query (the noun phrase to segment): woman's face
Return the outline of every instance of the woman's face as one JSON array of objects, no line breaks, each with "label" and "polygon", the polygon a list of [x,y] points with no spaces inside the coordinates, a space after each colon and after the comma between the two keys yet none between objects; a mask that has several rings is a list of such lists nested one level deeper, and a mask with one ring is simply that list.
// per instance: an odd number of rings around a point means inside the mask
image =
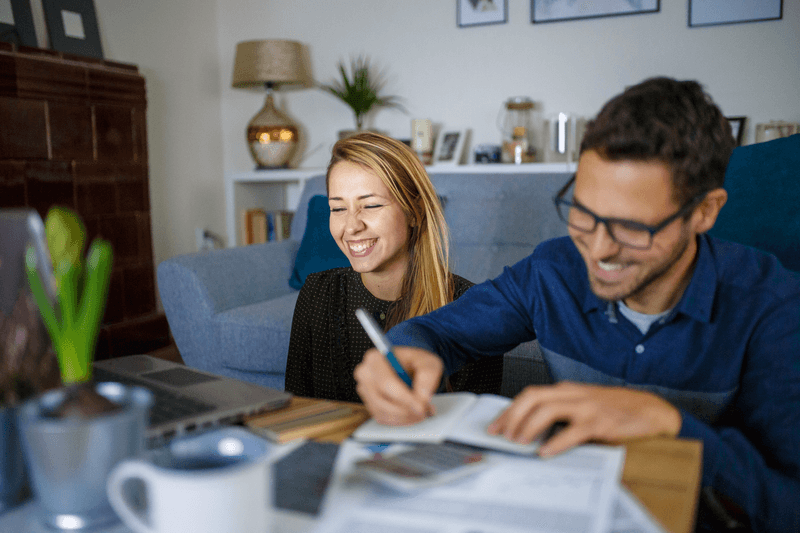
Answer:
[{"label": "woman's face", "polygon": [[328,184],[329,205],[331,210],[330,231],[337,244],[348,258],[354,270],[363,274],[367,273],[397,275],[398,284],[407,268],[409,255],[408,246],[410,228],[409,223],[400,206],[378,176],[363,166],[347,161],[341,161],[332,167]]}]

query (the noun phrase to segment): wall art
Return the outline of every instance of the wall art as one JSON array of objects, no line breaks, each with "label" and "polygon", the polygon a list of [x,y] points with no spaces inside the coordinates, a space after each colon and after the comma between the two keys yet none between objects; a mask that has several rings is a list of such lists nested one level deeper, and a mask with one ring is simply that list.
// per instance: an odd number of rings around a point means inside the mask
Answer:
[{"label": "wall art", "polygon": [[531,0],[531,17],[532,23],[541,23],[614,16],[651,13],[659,12],[660,8],[660,0],[599,0],[587,1],[565,0]]}]

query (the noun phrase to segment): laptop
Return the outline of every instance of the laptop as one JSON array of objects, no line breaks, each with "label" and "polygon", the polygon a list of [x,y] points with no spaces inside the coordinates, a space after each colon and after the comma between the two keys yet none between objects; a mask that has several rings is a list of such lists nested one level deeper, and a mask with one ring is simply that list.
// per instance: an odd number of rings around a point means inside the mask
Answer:
[{"label": "laptop", "polygon": [[[239,422],[247,415],[276,409],[287,405],[293,395],[286,392],[264,387],[232,378],[220,376],[190,368],[180,364],[146,355],[135,355],[94,362],[93,381],[116,381],[124,384],[142,386],[153,392],[154,398],[147,435],[149,445],[153,446],[167,441],[176,436],[213,427],[218,425]],[[56,299],[50,260],[41,218],[36,211],[29,209],[0,209],[0,318],[10,315],[20,290],[24,290],[27,286],[22,259],[28,244],[33,245],[38,265],[42,266],[40,274],[51,299]],[[4,350],[0,350],[0,373],[6,366]],[[53,357],[53,351],[48,351],[48,357]],[[53,361],[53,367],[57,369],[57,362]]]},{"label": "laptop", "polygon": [[269,388],[232,378],[213,374],[195,369],[173,362],[146,355],[132,355],[94,362],[93,380],[98,381],[114,381],[129,385],[143,386],[153,392],[154,398],[147,435],[150,445],[155,445],[185,433],[199,431],[219,425],[241,422],[245,416],[285,407],[292,397],[291,393]]}]

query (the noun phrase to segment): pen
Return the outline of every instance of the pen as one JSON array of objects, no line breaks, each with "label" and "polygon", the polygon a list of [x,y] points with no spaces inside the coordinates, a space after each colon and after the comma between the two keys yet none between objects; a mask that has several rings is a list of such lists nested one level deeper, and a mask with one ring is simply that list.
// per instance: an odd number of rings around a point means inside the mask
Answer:
[{"label": "pen", "polygon": [[400,378],[410,387],[412,386],[412,381],[409,375],[405,371],[392,352],[392,345],[381,331],[378,325],[372,317],[363,308],[359,308],[355,312],[358,319],[368,335],[377,348],[388,360]]}]

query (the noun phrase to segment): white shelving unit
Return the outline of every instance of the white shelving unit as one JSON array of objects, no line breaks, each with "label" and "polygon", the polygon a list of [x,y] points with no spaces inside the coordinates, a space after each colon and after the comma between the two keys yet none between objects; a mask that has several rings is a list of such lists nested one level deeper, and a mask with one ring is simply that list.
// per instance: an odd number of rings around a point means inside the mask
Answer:
[{"label": "white shelving unit", "polygon": [[[263,170],[242,171],[226,173],[225,179],[227,246],[232,247],[238,245],[239,225],[239,214],[243,209],[260,208],[267,210],[296,210],[306,180],[325,173],[325,168],[301,168],[297,169]],[[444,165],[426,167],[429,175],[451,173],[485,174],[541,173],[575,171],[576,163],[531,163],[518,165],[502,164]]]}]

